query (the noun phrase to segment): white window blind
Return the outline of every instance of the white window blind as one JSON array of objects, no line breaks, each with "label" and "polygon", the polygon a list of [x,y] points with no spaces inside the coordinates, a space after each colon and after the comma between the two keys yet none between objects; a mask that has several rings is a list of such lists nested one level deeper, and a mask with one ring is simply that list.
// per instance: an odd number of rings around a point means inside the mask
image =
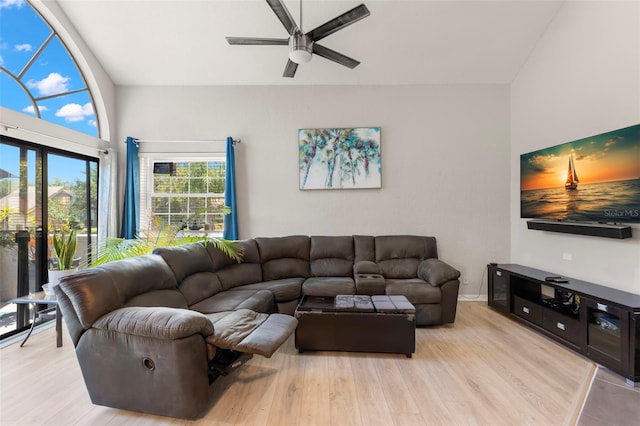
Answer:
[{"label": "white window blind", "polygon": [[206,233],[210,235],[222,235],[223,229],[225,174],[225,155],[215,154],[209,156],[176,158],[175,154],[146,154],[140,158],[141,217],[140,232],[147,233],[163,229],[180,230],[191,233]]}]

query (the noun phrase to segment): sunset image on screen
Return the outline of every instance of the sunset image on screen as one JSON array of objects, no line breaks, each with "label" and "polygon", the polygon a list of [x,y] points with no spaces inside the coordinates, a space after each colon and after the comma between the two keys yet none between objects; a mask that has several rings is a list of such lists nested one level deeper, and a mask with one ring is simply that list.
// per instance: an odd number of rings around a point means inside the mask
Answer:
[{"label": "sunset image on screen", "polygon": [[570,159],[572,155],[576,173],[583,184],[601,182],[607,182],[640,178],[640,153],[639,126],[634,126],[629,128],[592,137],[526,154],[521,156],[521,190],[527,190],[558,187],[564,186],[568,173]]},{"label": "sunset image on screen", "polygon": [[520,159],[521,177],[520,185],[521,217],[561,220],[620,223],[625,222],[640,223],[640,124],[629,127],[523,154]]}]

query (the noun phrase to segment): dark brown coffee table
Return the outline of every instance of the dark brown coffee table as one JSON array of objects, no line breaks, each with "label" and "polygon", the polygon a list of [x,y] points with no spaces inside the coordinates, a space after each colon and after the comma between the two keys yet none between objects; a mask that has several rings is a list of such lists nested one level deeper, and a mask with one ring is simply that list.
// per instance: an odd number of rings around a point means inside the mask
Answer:
[{"label": "dark brown coffee table", "polygon": [[[395,353],[402,353],[410,358],[415,351],[415,307],[403,296],[386,296],[343,295],[334,297],[324,297],[304,296],[295,311],[295,317],[299,320],[295,333],[295,345],[300,353],[310,350]],[[351,296],[353,303],[348,302]],[[370,301],[367,305],[365,298]]]}]

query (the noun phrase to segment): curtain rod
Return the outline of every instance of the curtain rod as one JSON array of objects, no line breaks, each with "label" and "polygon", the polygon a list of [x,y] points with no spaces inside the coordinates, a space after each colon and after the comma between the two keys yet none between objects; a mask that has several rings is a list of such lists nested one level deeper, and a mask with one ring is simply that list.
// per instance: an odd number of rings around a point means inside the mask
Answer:
[{"label": "curtain rod", "polygon": [[86,145],[76,142],[65,139],[47,134],[37,131],[23,128],[13,125],[2,123],[0,123],[0,127],[4,127],[5,131],[14,130],[22,131],[33,134],[61,141],[67,143],[83,147],[83,148],[94,149],[101,153],[108,154],[108,150],[103,149]]},{"label": "curtain rod", "polygon": [[[137,142],[141,142],[164,143],[199,143],[222,142],[226,142],[228,139],[221,139],[199,140],[176,140],[170,139],[166,140],[146,139],[139,139],[133,138]],[[241,143],[241,139],[233,139],[233,145]]]}]

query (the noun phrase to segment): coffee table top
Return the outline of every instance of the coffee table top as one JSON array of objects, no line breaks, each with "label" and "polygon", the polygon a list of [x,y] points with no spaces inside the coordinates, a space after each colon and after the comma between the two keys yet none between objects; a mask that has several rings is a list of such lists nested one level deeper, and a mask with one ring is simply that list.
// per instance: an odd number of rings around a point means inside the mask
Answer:
[{"label": "coffee table top", "polygon": [[310,296],[304,295],[297,308],[298,311],[312,311],[335,312],[336,310],[334,297],[317,296]]},{"label": "coffee table top", "polygon": [[415,307],[407,300],[405,296],[397,295],[390,296],[384,295],[371,296],[363,295],[347,295],[327,296],[312,296],[304,295],[296,310],[299,312],[348,312],[371,313],[398,313],[411,314],[415,313]]}]

